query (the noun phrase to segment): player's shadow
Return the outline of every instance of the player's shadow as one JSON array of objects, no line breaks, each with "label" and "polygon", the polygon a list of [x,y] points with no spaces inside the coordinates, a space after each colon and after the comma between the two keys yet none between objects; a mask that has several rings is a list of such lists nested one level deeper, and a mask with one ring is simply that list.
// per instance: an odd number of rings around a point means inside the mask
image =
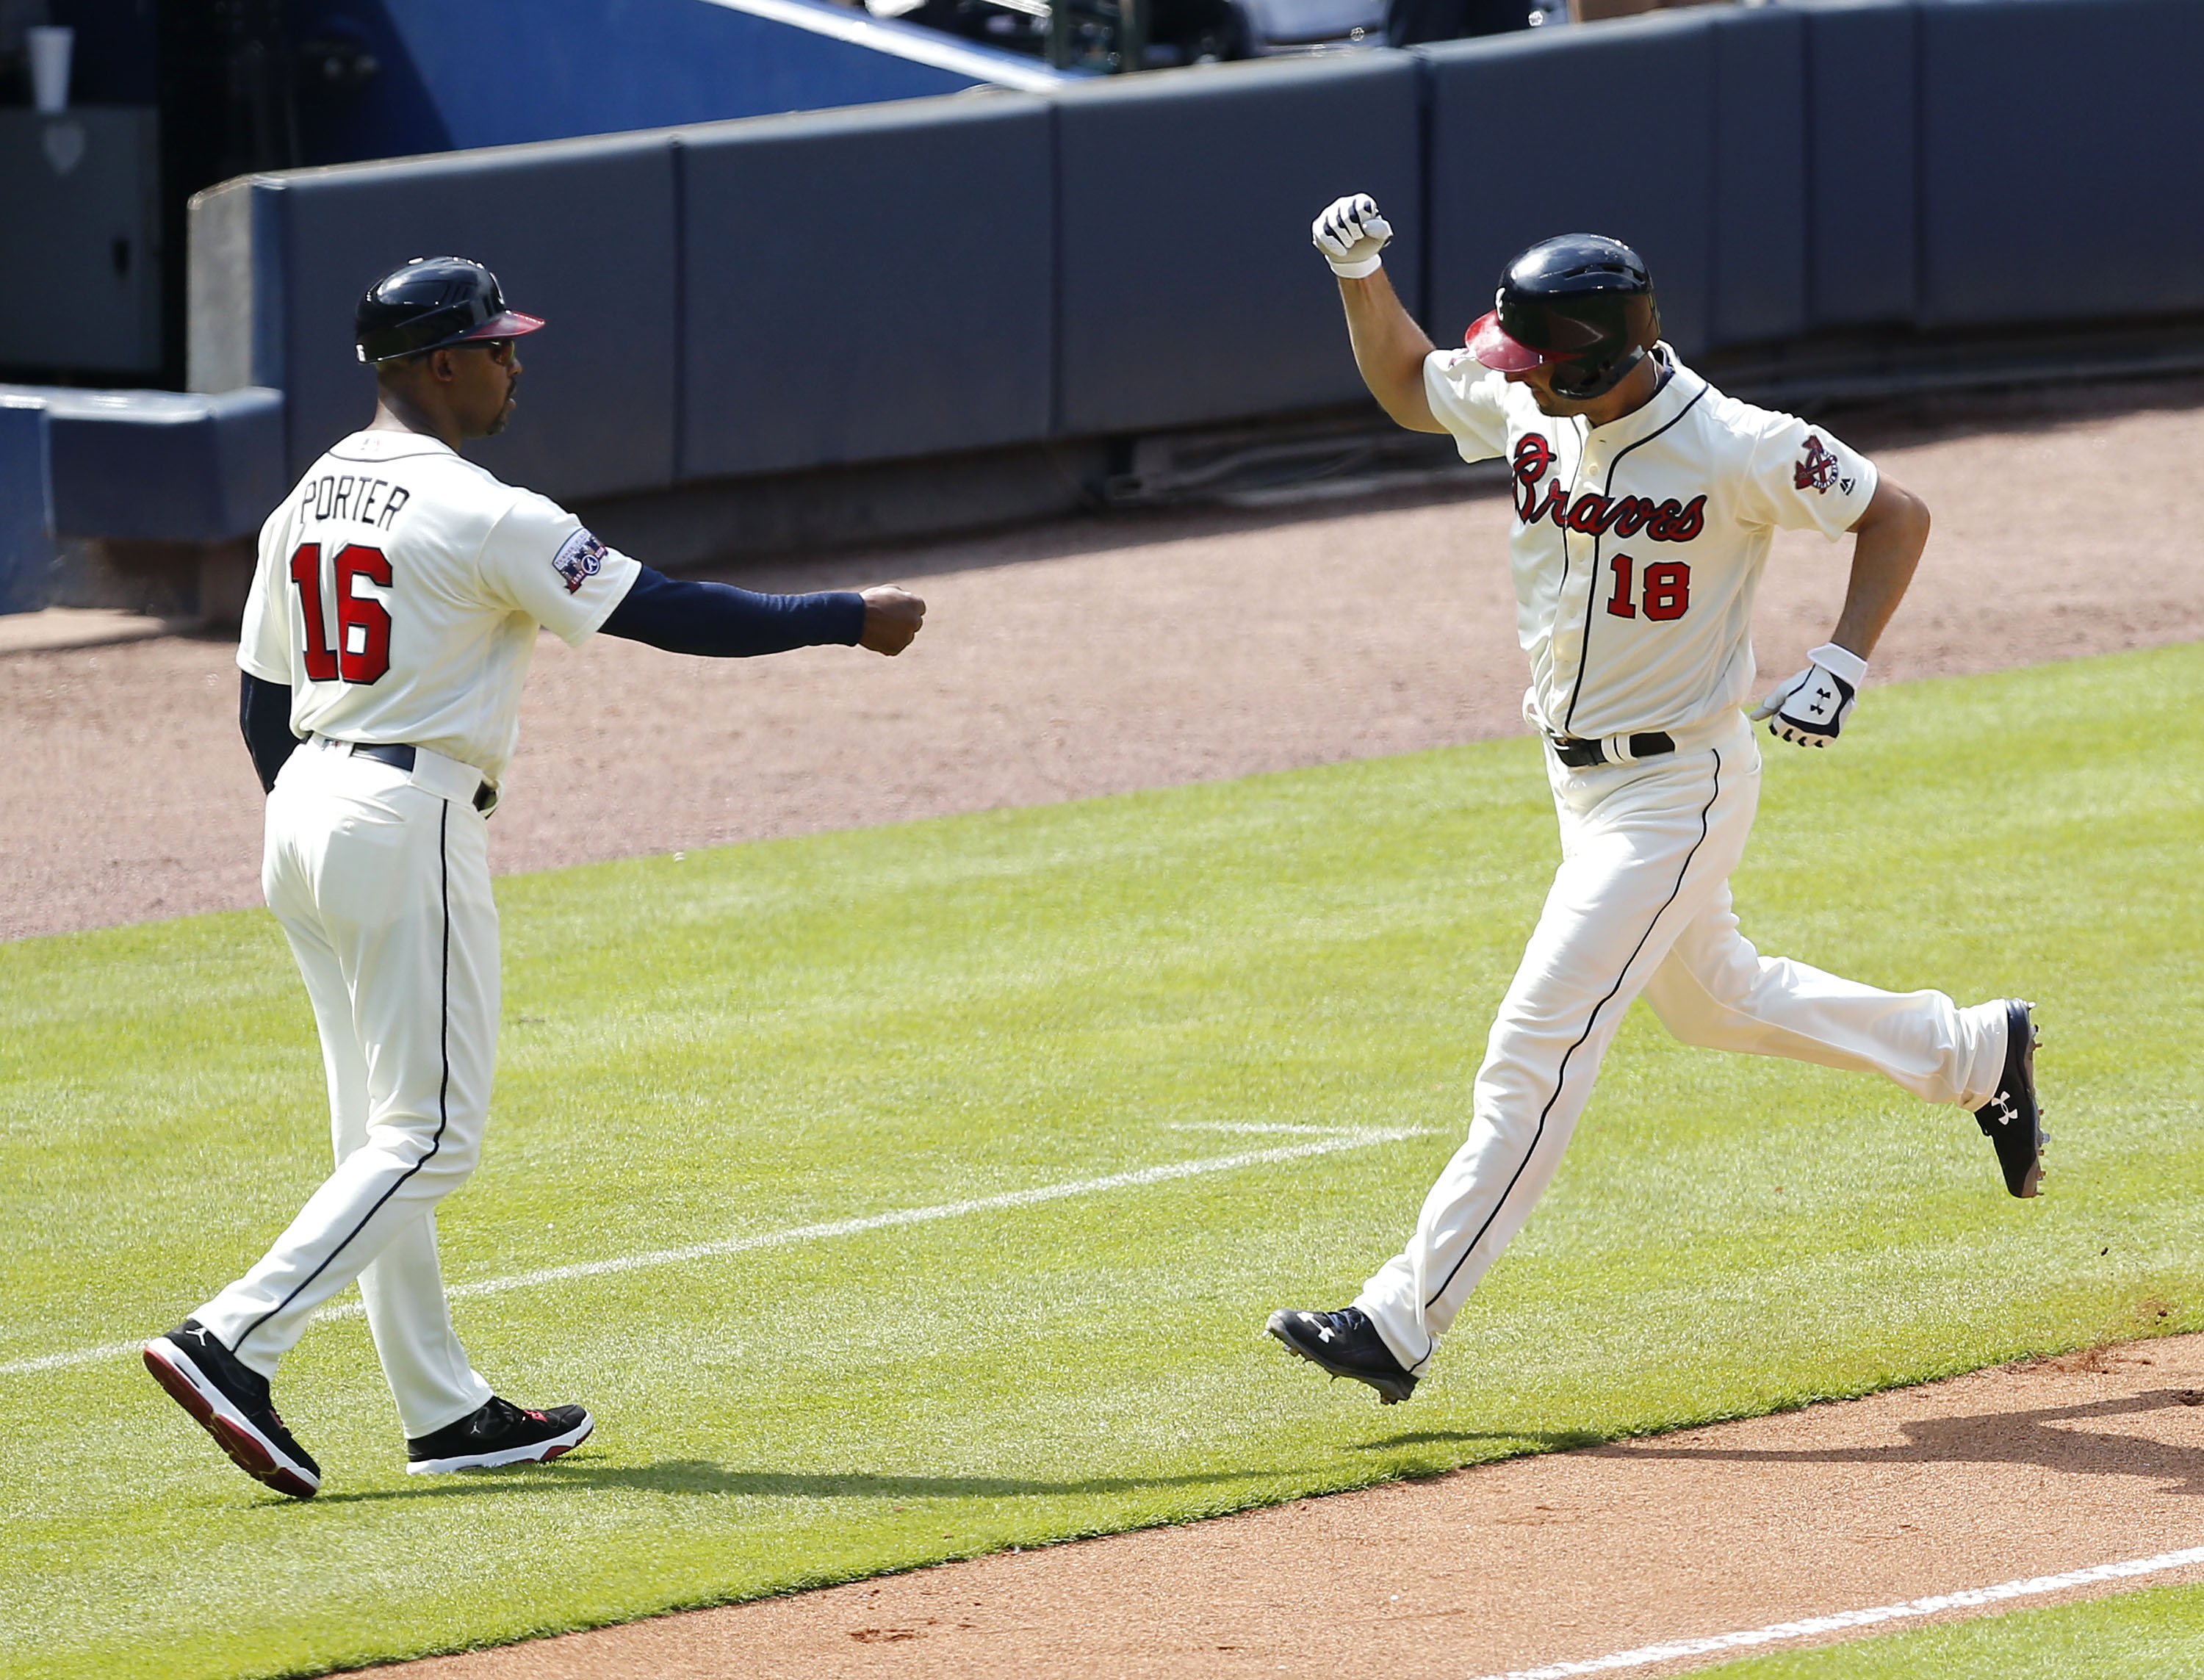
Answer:
[{"label": "player's shadow", "polygon": [[2122,1433],[2057,1427],[2204,1405],[2204,1390],[2165,1389],[2065,1406],[1903,1421],[1904,1441],[1883,1446],[1776,1449],[1667,1442],[1658,1437],[1608,1443],[1594,1449],[1595,1456],[1758,1464],[1843,1464],[1891,1466],[1965,1464],[2029,1466],[2069,1473],[2132,1476],[2169,1484],[2162,1491],[2204,1494],[2204,1449]]},{"label": "player's shadow", "polygon": [[632,1491],[694,1496],[915,1501],[969,1497],[1004,1498],[1097,1495],[1273,1479],[1284,1473],[1272,1467],[1153,1476],[1111,1476],[1058,1480],[1007,1476],[749,1470],[702,1460],[675,1459],[630,1466],[595,1464],[581,1455],[544,1464],[463,1472],[424,1483],[323,1494],[315,1502],[321,1505],[506,1494],[528,1497],[580,1492]]},{"label": "player's shadow", "polygon": [[1360,1452],[1379,1452],[1420,1445],[1484,1442],[1518,1443],[1539,1452],[1569,1451],[1602,1445],[1605,1438],[1592,1431],[1554,1431],[1527,1429],[1449,1430],[1437,1429],[1409,1432],[1352,1444],[1350,1450]]}]

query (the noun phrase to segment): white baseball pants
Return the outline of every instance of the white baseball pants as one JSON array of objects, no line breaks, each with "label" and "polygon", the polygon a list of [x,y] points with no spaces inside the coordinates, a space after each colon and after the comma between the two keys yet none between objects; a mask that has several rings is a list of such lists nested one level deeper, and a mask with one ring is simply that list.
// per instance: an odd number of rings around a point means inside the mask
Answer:
[{"label": "white baseball pants", "polygon": [[1994,1096],[2006,1049],[2003,1000],[1961,1009],[1940,991],[1892,994],[1783,959],[1763,958],[1739,932],[1727,882],[1741,856],[1756,812],[1762,767],[1751,727],[1739,713],[1672,754],[1637,764],[1570,770],[1546,754],[1564,853],[1537,924],[1495,1021],[1474,1088],[1469,1135],[1427,1196],[1408,1245],[1369,1280],[1356,1300],[1404,1368],[1422,1375],[1440,1337],[1550,1183],[1623,1013],[1641,991],[1667,1029],[1685,1043],[1880,1073],[1923,1100],[1976,1108]]},{"label": "white baseball pants", "polygon": [[490,1097],[500,1002],[499,932],[488,866],[484,821],[470,802],[479,775],[450,760],[423,752],[411,773],[313,739],[288,759],[268,801],[263,887],[295,954],[316,1015],[327,1076],[336,1167],[257,1265],[193,1316],[250,1367],[270,1376],[317,1309],[357,1278],[377,1352],[408,1437],[427,1435],[477,1411],[493,1393],[472,1367],[453,1328],[438,1263],[434,1207],[469,1176],[478,1157]]}]

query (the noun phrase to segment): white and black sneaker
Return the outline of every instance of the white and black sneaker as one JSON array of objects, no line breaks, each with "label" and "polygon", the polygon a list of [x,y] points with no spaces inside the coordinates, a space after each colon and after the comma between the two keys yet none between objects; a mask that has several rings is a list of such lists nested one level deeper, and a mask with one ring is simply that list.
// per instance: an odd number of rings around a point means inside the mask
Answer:
[{"label": "white and black sneaker", "polygon": [[1993,1143],[2009,1192],[2017,1198],[2037,1196],[2043,1168],[2042,1151],[2049,1135],[2043,1131],[2033,1070],[2033,1056],[2038,1036],[2030,1015],[2035,1005],[2021,1000],[2007,1000],[2008,1047],[1998,1090],[1990,1102],[1975,1111],[1979,1127]]},{"label": "white and black sneaker", "polygon": [[245,1472],[270,1488],[295,1499],[311,1499],[319,1490],[322,1472],[311,1457],[298,1444],[271,1406],[268,1380],[242,1364],[195,1320],[188,1319],[177,1328],[145,1344],[143,1360],[151,1375]]},{"label": "white and black sneaker", "polygon": [[1334,1310],[1281,1310],[1271,1314],[1265,1328],[1291,1352],[1332,1373],[1366,1383],[1378,1392],[1381,1404],[1392,1405],[1409,1399],[1419,1380],[1403,1367],[1383,1342],[1367,1314],[1353,1306]]},{"label": "white and black sneaker", "polygon": [[579,1405],[564,1405],[543,1411],[525,1410],[495,1395],[474,1413],[424,1437],[408,1439],[408,1474],[423,1475],[551,1461],[587,1440],[595,1425],[588,1411]]}]

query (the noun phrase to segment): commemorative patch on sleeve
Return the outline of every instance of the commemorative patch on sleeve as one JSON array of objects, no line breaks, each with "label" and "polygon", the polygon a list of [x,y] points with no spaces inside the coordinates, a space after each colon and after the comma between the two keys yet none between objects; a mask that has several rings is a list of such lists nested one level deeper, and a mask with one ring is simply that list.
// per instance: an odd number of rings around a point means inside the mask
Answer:
[{"label": "commemorative patch on sleeve", "polygon": [[607,555],[606,547],[586,529],[578,529],[566,540],[554,558],[553,565],[569,594],[578,592],[589,579],[601,572]]}]

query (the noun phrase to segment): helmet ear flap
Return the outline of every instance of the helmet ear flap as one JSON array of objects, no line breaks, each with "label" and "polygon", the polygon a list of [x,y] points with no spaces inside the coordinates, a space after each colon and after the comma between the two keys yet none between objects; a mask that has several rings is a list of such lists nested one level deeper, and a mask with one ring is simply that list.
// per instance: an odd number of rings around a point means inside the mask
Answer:
[{"label": "helmet ear flap", "polygon": [[1630,299],[1626,305],[1626,324],[1637,347],[1650,352],[1659,341],[1661,334],[1657,301],[1650,293]]}]

